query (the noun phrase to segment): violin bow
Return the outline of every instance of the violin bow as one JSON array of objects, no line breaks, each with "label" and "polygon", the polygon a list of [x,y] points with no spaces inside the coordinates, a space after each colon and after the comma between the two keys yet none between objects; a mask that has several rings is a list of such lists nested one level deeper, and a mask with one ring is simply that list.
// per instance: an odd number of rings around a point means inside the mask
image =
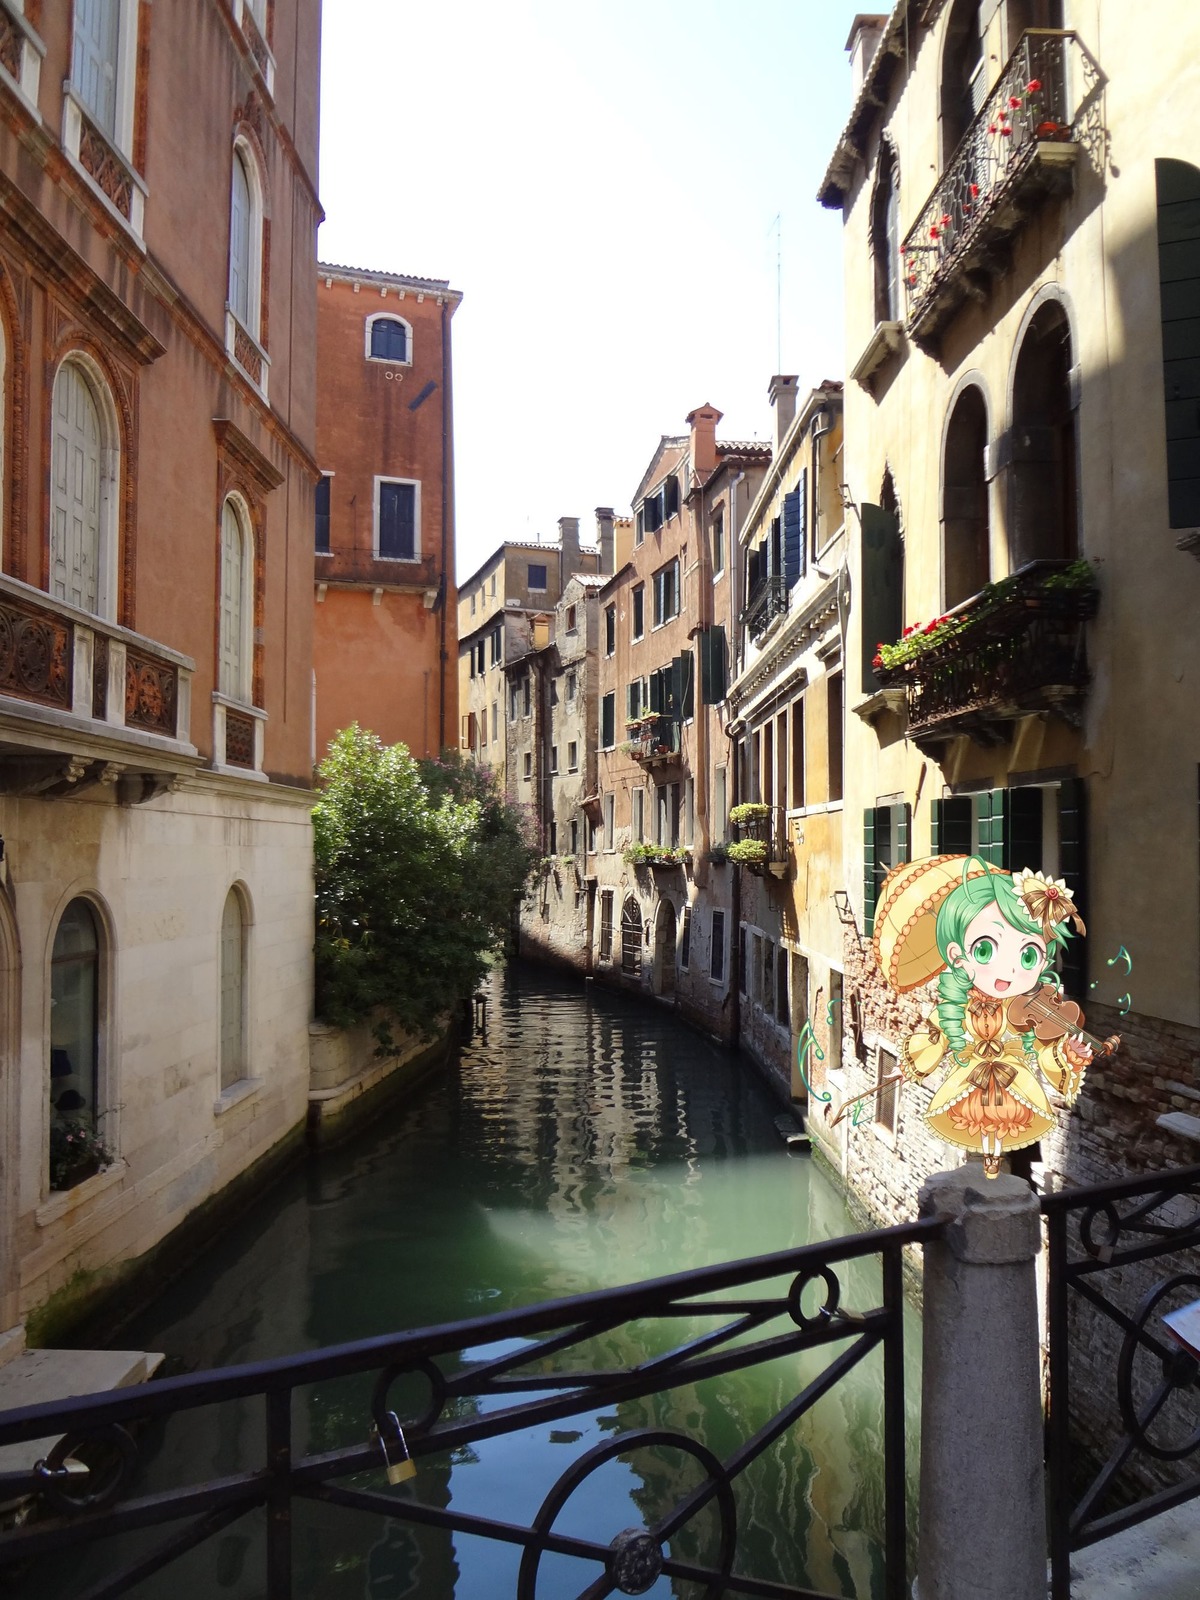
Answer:
[{"label": "violin bow", "polygon": [[[898,1071],[888,1077],[872,1088],[856,1096],[851,1097],[843,1102],[830,1122],[830,1128],[836,1127],[848,1111],[854,1106],[877,1095],[890,1086],[901,1081],[904,1075],[902,1071]],[[828,1119],[830,1107],[826,1105],[826,1116]]]}]

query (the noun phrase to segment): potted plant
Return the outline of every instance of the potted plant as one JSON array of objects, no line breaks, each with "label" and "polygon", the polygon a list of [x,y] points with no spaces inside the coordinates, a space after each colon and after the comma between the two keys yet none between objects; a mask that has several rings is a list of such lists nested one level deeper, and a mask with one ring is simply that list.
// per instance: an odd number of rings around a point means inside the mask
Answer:
[{"label": "potted plant", "polygon": [[51,1122],[49,1146],[49,1177],[51,1190],[69,1190],[114,1162],[114,1155],[96,1130],[88,1123],[60,1117]]},{"label": "potted plant", "polygon": [[764,839],[769,826],[770,808],[767,804],[760,802],[746,802],[733,806],[729,813],[729,822],[736,830],[741,840]]},{"label": "potted plant", "polygon": [[767,846],[765,840],[750,838],[740,840],[727,846],[726,855],[729,861],[755,872],[761,873],[767,863]]}]

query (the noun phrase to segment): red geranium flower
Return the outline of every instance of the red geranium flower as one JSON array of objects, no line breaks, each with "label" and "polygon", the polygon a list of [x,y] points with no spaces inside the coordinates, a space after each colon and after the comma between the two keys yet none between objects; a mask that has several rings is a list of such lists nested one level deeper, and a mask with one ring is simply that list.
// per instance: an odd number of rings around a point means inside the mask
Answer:
[{"label": "red geranium flower", "polygon": [[940,231],[936,225],[931,225],[930,230],[930,238],[936,240],[940,235]]},{"label": "red geranium flower", "polygon": [[996,123],[991,123],[988,127],[989,134],[995,135],[998,131]]},{"label": "red geranium flower", "polygon": [[1017,96],[1009,96],[1009,106],[1013,109],[1019,109],[1022,104],[1021,98]]},{"label": "red geranium flower", "polygon": [[1032,94],[1040,91],[1042,87],[1041,80],[1035,78],[1030,80],[1026,87],[1027,92]]},{"label": "red geranium flower", "polygon": [[914,630],[914,625],[910,625],[904,628],[902,637],[908,637]]},{"label": "red geranium flower", "polygon": [[1000,136],[1005,137],[1011,137],[1013,130],[1009,127],[1004,127],[1000,129]]},{"label": "red geranium flower", "polygon": [[969,187],[972,198],[978,197],[979,191],[978,185],[972,182]]},{"label": "red geranium flower", "polygon": [[948,213],[942,216],[942,226],[948,228],[951,224],[952,218]]}]

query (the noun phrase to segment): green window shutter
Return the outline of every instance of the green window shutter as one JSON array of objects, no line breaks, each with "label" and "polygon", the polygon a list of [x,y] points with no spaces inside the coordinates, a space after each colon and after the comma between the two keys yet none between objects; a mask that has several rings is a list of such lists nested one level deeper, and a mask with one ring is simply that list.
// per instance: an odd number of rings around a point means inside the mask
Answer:
[{"label": "green window shutter", "polygon": [[694,715],[695,703],[695,654],[690,650],[683,653],[678,662],[680,671],[679,688],[679,715],[681,719],[688,719]]},{"label": "green window shutter", "polygon": [[[1074,778],[1062,781],[1058,791],[1059,874],[1065,882],[1081,917],[1087,920],[1087,863],[1086,788],[1083,779]],[[1086,939],[1075,938],[1070,941],[1063,962],[1063,981],[1068,990],[1077,1000],[1085,1000],[1087,993]]]},{"label": "green window shutter", "polygon": [[1002,868],[1008,866],[1008,790],[992,790],[977,796],[979,808],[979,854],[985,861]]},{"label": "green window shutter", "polygon": [[863,834],[864,842],[863,849],[864,935],[869,938],[873,933],[876,902],[875,809],[869,807],[864,810]]},{"label": "green window shutter", "polygon": [[969,854],[971,849],[972,825],[972,804],[969,796],[955,796],[932,800],[931,855],[952,854]]},{"label": "green window shutter", "polygon": [[1034,787],[1017,787],[1009,791],[1009,870],[1042,870],[1044,865],[1043,812],[1043,797],[1041,789]]},{"label": "green window shutter", "polygon": [[610,692],[603,697],[602,703],[601,726],[601,743],[603,747],[610,748],[615,742],[615,693]]},{"label": "green window shutter", "polygon": [[664,710],[664,695],[663,674],[659,669],[649,674],[649,711],[656,714],[661,714]]},{"label": "green window shutter", "polygon": [[931,855],[936,856],[945,853],[942,842],[944,806],[945,800],[936,798],[931,801]]},{"label": "green window shutter", "polygon": [[872,695],[879,687],[871,665],[878,643],[891,643],[900,639],[903,628],[903,550],[897,517],[879,506],[865,503],[861,506],[861,667],[863,692]]},{"label": "green window shutter", "polygon": [[895,807],[895,851],[893,857],[893,866],[911,861],[911,806],[906,803]]}]

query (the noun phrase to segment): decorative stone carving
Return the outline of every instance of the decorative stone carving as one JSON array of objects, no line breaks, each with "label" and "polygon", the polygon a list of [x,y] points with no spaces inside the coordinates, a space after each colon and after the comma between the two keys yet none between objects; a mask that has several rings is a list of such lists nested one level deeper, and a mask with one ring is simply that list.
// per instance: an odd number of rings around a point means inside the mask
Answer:
[{"label": "decorative stone carving", "polygon": [[106,636],[98,634],[94,637],[93,652],[92,717],[98,720],[105,720],[107,713],[107,692],[109,657],[109,641]]},{"label": "decorative stone carving", "polygon": [[225,764],[253,769],[255,765],[255,729],[254,718],[227,709],[225,723]]},{"label": "decorative stone carving", "polygon": [[242,9],[242,28],[251,52],[260,71],[265,79],[268,73],[269,61],[268,47],[254,18],[249,5],[244,5]]},{"label": "decorative stone carving", "polygon": [[235,328],[234,341],[234,358],[250,378],[257,384],[261,385],[262,377],[262,359],[251,338],[239,325]]},{"label": "decorative stone carving", "polygon": [[0,9],[0,62],[14,80],[20,82],[23,48],[23,37],[17,25],[7,13]]},{"label": "decorative stone carving", "polygon": [[80,164],[126,219],[130,219],[132,214],[132,180],[127,170],[105,139],[85,120],[81,128],[79,151]]},{"label": "decorative stone carving", "polygon": [[71,705],[71,671],[73,632],[71,625],[50,612],[23,602],[7,599],[0,603],[0,692],[45,704],[69,709]]},{"label": "decorative stone carving", "polygon": [[126,661],[126,693],[125,720],[127,725],[172,738],[176,733],[177,671],[173,667],[127,648]]}]

